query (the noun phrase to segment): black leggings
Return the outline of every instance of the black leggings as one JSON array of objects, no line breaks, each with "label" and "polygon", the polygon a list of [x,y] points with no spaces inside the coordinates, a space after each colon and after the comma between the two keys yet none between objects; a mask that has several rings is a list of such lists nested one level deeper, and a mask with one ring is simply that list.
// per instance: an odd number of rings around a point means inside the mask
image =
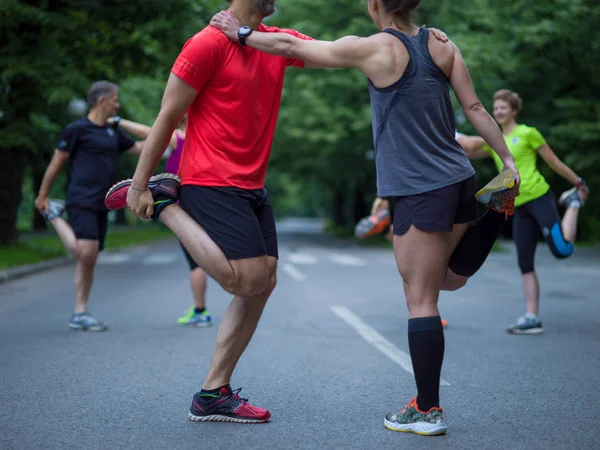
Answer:
[{"label": "black leggings", "polygon": [[556,200],[553,192],[549,190],[546,194],[530,202],[516,208],[513,223],[513,237],[516,245],[520,270],[524,274],[534,272],[534,258],[540,229],[551,251],[556,258],[562,259],[571,256],[574,250],[573,244],[565,240],[562,232],[561,221],[556,204]]}]

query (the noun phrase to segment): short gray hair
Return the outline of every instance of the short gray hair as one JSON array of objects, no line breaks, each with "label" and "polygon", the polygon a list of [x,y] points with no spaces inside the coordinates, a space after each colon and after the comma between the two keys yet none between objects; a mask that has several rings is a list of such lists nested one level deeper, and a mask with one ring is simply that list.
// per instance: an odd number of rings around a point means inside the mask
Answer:
[{"label": "short gray hair", "polygon": [[87,97],[87,101],[89,106],[91,107],[95,106],[98,102],[100,98],[105,97],[118,92],[119,88],[117,84],[104,80],[93,83],[88,92]]}]

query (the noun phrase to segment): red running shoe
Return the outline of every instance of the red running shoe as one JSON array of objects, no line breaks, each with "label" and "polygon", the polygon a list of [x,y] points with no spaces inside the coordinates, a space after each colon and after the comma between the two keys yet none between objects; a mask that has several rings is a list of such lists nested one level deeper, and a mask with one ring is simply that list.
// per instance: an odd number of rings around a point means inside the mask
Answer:
[{"label": "red running shoe", "polygon": [[[180,178],[176,175],[168,173],[163,173],[151,177],[148,184],[148,188],[152,194],[155,201],[155,205],[167,202],[170,204],[177,202],[179,191],[181,185]],[[119,182],[110,188],[105,197],[105,205],[109,210],[113,210],[126,208],[126,202],[127,194],[132,183],[132,179],[127,179]]]},{"label": "red running shoe", "polygon": [[382,234],[388,227],[391,223],[391,219],[390,212],[386,209],[382,209],[374,214],[360,220],[355,227],[355,237],[359,239],[363,239],[367,237]]},{"label": "red running shoe", "polygon": [[252,423],[264,423],[269,421],[271,414],[268,410],[250,404],[247,399],[240,398],[238,395],[242,388],[231,391],[230,385],[222,388],[220,393],[211,398],[196,393],[193,398],[192,404],[189,411],[188,418],[193,421],[204,422],[215,422]]}]

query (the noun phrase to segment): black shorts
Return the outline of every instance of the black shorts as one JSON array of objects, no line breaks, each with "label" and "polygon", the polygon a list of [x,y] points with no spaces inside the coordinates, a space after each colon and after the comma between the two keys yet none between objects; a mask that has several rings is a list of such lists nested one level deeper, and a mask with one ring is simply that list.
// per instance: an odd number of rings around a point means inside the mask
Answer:
[{"label": "black shorts", "polygon": [[541,232],[551,251],[555,257],[561,259],[569,257],[575,251],[572,243],[566,241],[562,233],[561,220],[557,207],[556,198],[551,190],[541,197],[515,208],[513,224],[513,237],[517,250],[518,261],[520,269],[523,274],[534,272],[534,260],[538,239]]},{"label": "black shorts", "polygon": [[464,181],[432,191],[414,195],[395,197],[393,221],[393,235],[404,235],[413,224],[419,230],[431,232],[451,232],[454,224],[469,223],[477,217],[477,203],[474,196],[477,191],[477,183],[475,175]]},{"label": "black shorts", "polygon": [[185,248],[181,242],[179,240],[179,243],[184,253],[187,262],[190,269],[190,271],[192,271],[199,267],[195,260],[193,259],[189,253]]},{"label": "black shorts", "polygon": [[278,258],[278,250],[277,237],[274,217],[271,205],[269,201],[266,189],[254,190],[247,190],[235,187],[212,187],[189,185],[183,185],[180,191],[179,204],[206,232],[221,249],[228,259],[233,260],[257,257],[266,255]]},{"label": "black shorts", "polygon": [[95,240],[99,241],[99,250],[103,250],[107,231],[108,219],[108,211],[99,211],[74,207],[68,207],[66,208],[69,223],[71,226],[77,239],[90,240]]}]

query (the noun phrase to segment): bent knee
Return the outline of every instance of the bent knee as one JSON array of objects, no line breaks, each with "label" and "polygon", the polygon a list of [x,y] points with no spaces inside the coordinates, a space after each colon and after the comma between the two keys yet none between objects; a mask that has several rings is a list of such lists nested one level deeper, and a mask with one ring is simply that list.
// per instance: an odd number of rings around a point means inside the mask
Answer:
[{"label": "bent knee", "polygon": [[468,282],[469,278],[467,277],[456,274],[449,270],[447,275],[444,281],[442,286],[442,290],[447,291],[455,291],[460,289],[464,287]]},{"label": "bent knee", "polygon": [[559,259],[564,259],[570,257],[574,251],[574,247],[572,243],[564,238],[561,227],[559,223],[555,223],[550,230],[546,229],[544,230],[544,234],[549,248],[554,256]]},{"label": "bent knee", "polygon": [[263,270],[259,270],[248,273],[242,273],[232,274],[224,283],[223,288],[230,293],[242,297],[252,297],[261,294],[269,288],[271,284],[271,278],[267,269]]}]

